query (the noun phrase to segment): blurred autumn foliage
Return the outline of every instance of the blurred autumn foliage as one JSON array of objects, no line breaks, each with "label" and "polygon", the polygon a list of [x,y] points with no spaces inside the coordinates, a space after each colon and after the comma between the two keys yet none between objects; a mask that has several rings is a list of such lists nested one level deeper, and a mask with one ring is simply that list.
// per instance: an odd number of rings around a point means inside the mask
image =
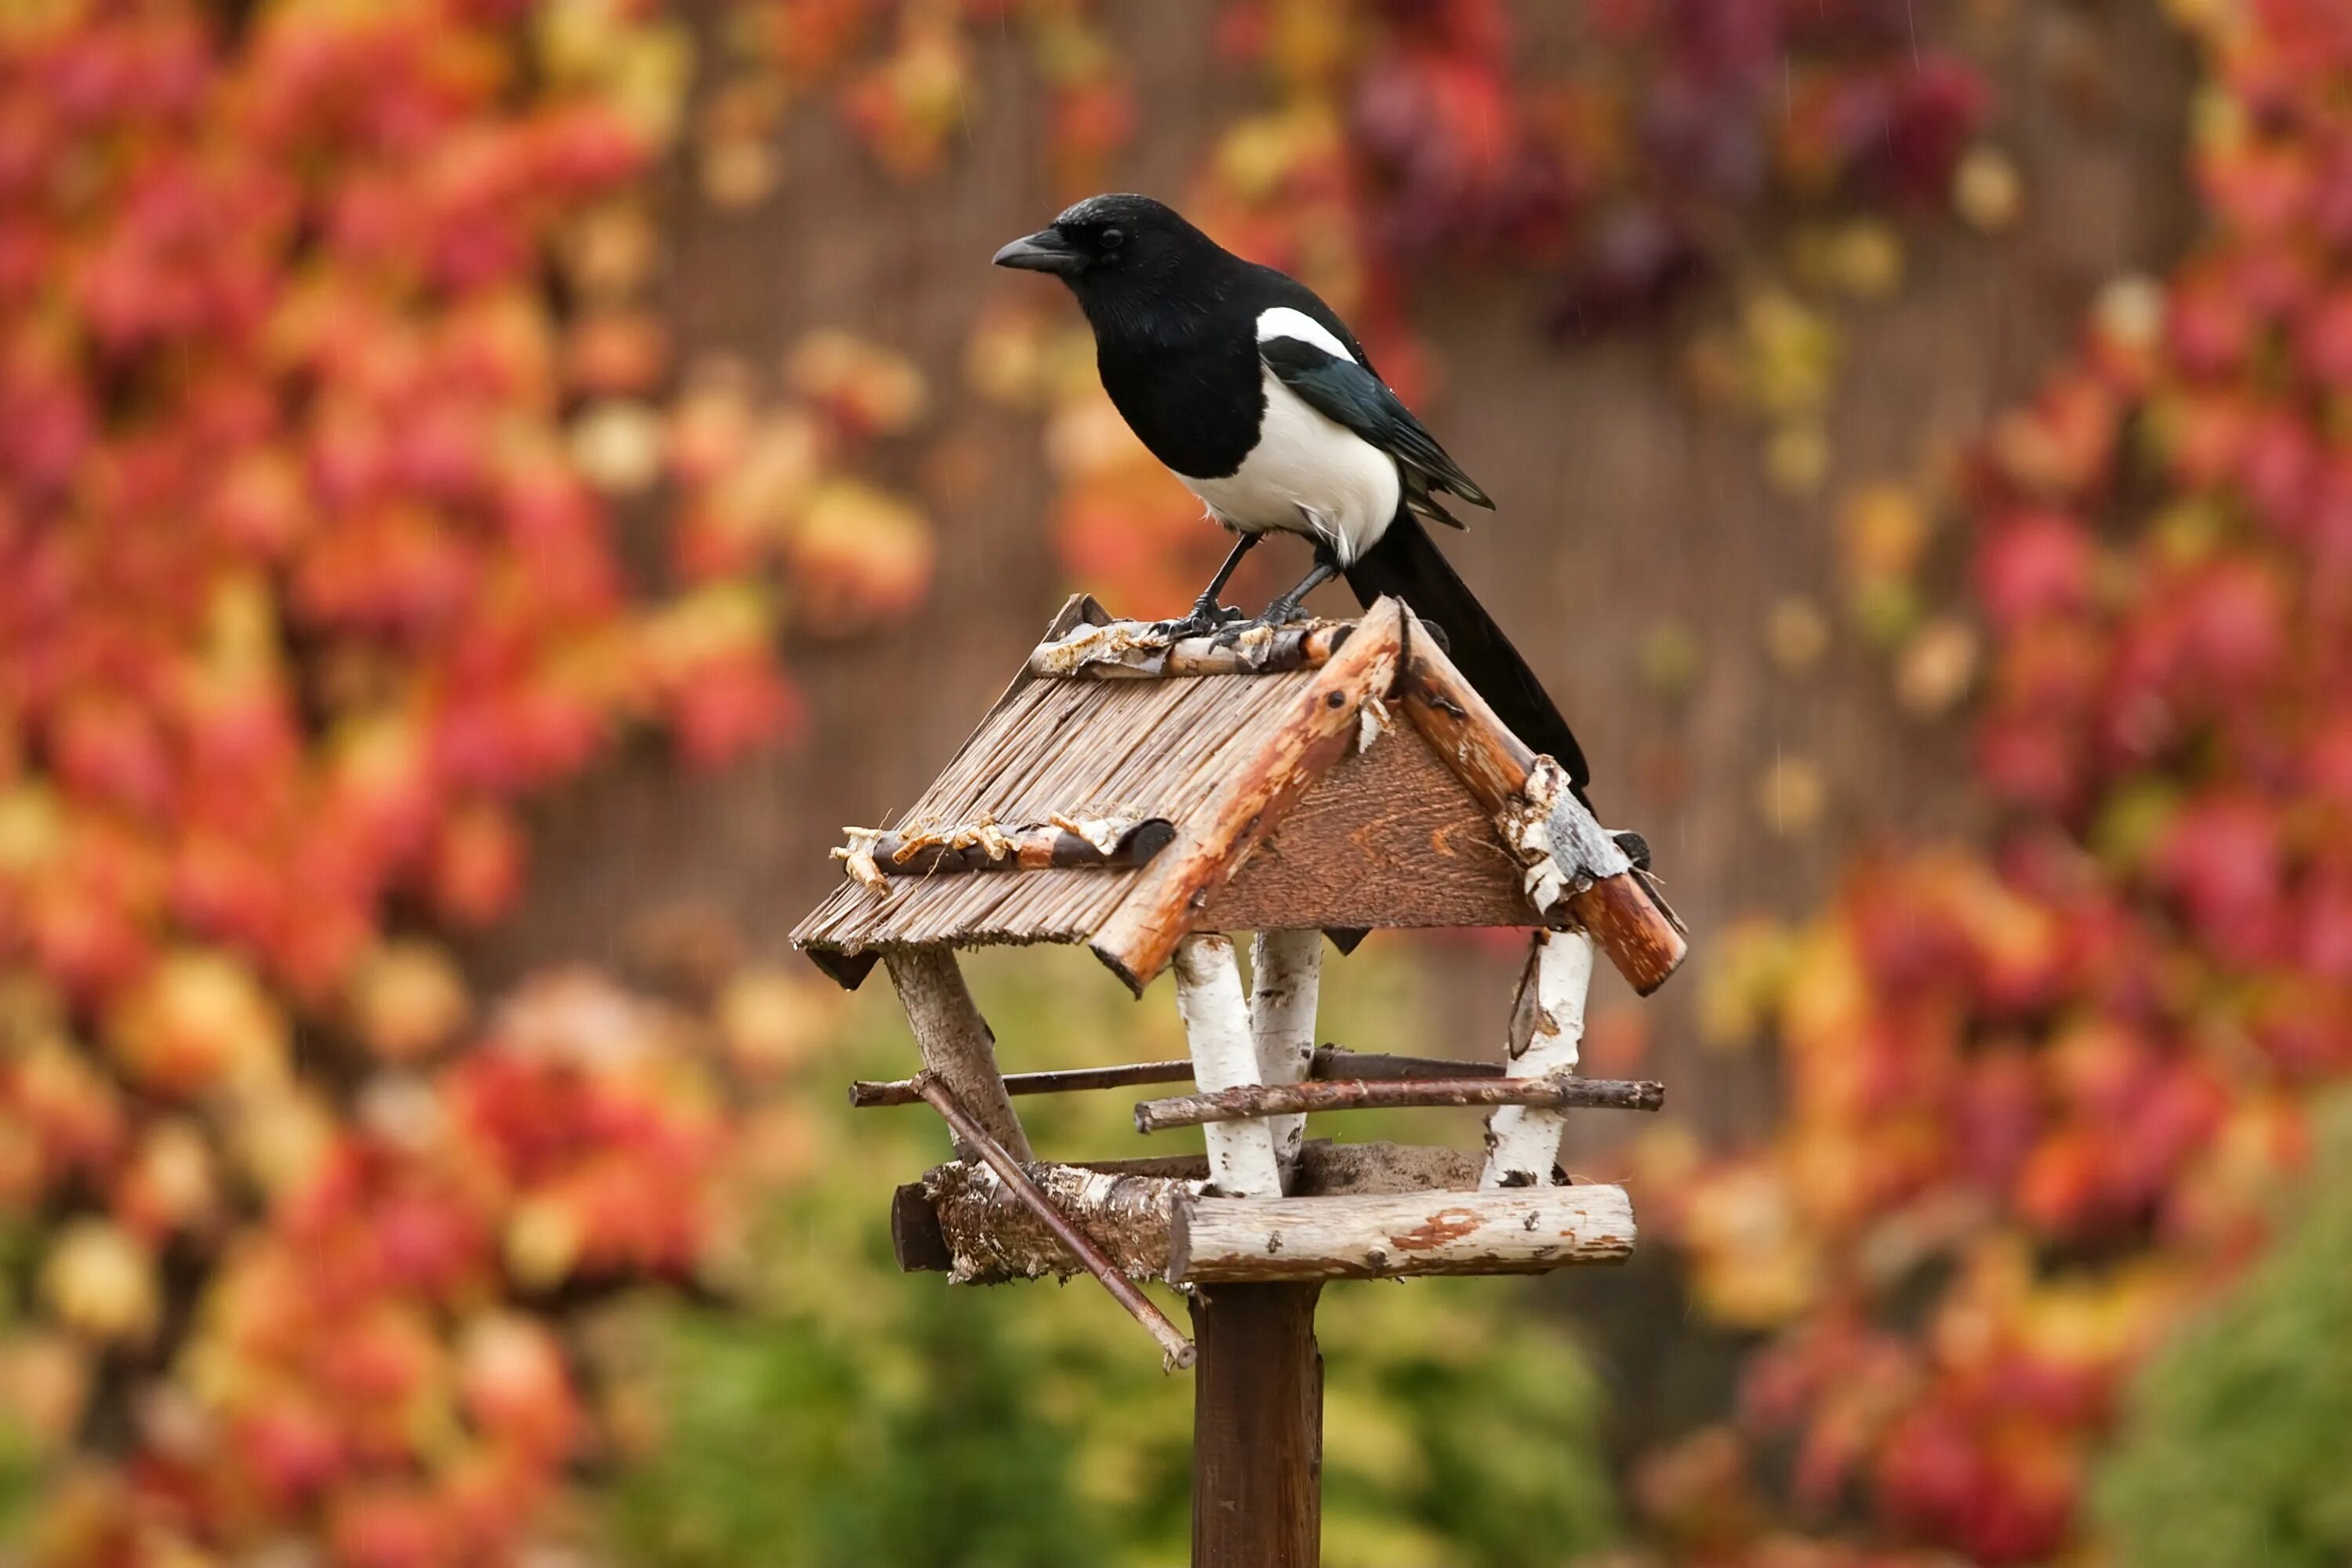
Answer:
[{"label": "blurred autumn foliage", "polygon": [[2095,1499],[2099,1526],[2114,1540],[2116,1560],[2137,1568],[2195,1568],[2215,1563],[2259,1563],[2275,1568],[2339,1563],[2352,1549],[2351,1455],[2340,1436],[2352,1422],[2352,1364],[2341,1352],[2352,1331],[2352,1122],[2339,1093],[2315,1107],[2313,1164],[2282,1207],[2273,1250],[2135,1378],[2119,1438],[2101,1467]]},{"label": "blurred autumn foliage", "polygon": [[[649,1556],[723,1562],[762,1551],[775,1515],[740,1467],[780,1416],[712,1396],[714,1384],[929,1409],[844,1361],[819,1309],[742,1257],[757,1214],[847,1226],[812,1180],[795,1064],[834,1034],[828,1002],[707,933],[670,933],[657,996],[578,971],[479,998],[451,944],[513,910],[527,876],[523,806],[654,731],[687,763],[719,764],[801,727],[778,637],[856,634],[920,604],[932,572],[929,522],[866,461],[942,396],[893,352],[821,330],[767,368],[672,342],[663,234],[683,202],[742,210],[786,187],[779,128],[815,100],[897,181],[952,168],[983,47],[1013,38],[1044,86],[1040,163],[1064,195],[1113,183],[1138,129],[1132,73],[1089,0],[26,0],[0,7],[0,1453],[31,1554],[55,1565],[323,1560],[355,1568],[500,1562],[583,1525],[572,1479],[643,1464],[677,1513],[627,1492],[623,1532]],[[1635,1466],[1631,1497],[1662,1558],[1696,1563],[2034,1563],[2098,1548],[2080,1502],[2126,1380],[2168,1327],[2260,1247],[2269,1189],[2304,1157],[2305,1099],[2352,1062],[2352,22],[2336,0],[2165,0],[2200,58],[2189,158],[2206,235],[2169,277],[2114,279],[2069,360],[1963,464],[1838,499],[1839,605],[1923,717],[1981,690],[1976,783],[2000,814],[1990,843],[1872,858],[1815,920],[1717,936],[1702,952],[1708,1032],[1779,1043],[1787,1112],[1769,1140],[1727,1155],[1668,1131],[1638,1153],[1644,1217],[1673,1232],[1701,1310],[1759,1339],[1735,1415]],[[1352,321],[1408,397],[1434,392],[1414,312],[1466,280],[1514,279],[1564,350],[1627,326],[1672,331],[1690,398],[1757,428],[1764,479],[1796,499],[1824,488],[1844,309],[1898,290],[1914,226],[2007,229],[2023,197],[1982,66],[2015,6],[1912,0],[1591,0],[1566,50],[1530,59],[1501,0],[1233,0],[1202,16],[1250,91],[1177,197],[1227,243],[1303,275]],[[1181,605],[1220,542],[1115,418],[1065,301],[1031,290],[992,306],[962,345],[971,391],[1043,417],[1065,568],[1135,611]],[[1364,1561],[1473,1539],[1435,1493],[1496,1368],[1401,1359],[1362,1371],[1381,1394],[1334,1499]],[[814,1459],[799,1475],[815,1552],[919,1549],[890,1518],[822,1506],[870,1477]],[[608,1314],[646,1281],[751,1298],[757,1327],[699,1315],[654,1352]],[[1939,608],[1925,562],[1939,514],[1968,520],[1973,592]],[[1790,756],[1757,785],[1776,830],[1821,817],[1819,769]],[[1766,648],[1787,669],[1821,658],[1831,620],[1806,598],[1773,610]],[[1153,1500],[1082,1472],[1081,1500],[1150,1546]],[[1518,1412],[1584,1486],[1582,1409]],[[1639,658],[1659,694],[1688,685],[1696,656],[1667,627]],[[1055,1411],[1022,1437],[1069,1464],[1080,1415]],[[1476,1538],[1486,1559],[1532,1562],[1540,1542]],[[1561,1384],[1580,1374],[1558,1344],[1528,1342]],[[961,1357],[944,1317],[908,1329]]]},{"label": "blurred autumn foliage", "polygon": [[[502,1561],[600,1434],[563,1329],[575,1300],[636,1279],[696,1279],[718,1241],[739,1115],[713,1037],[791,1035],[791,991],[725,992],[716,1023],[691,1023],[587,976],[548,978],[484,1009],[434,933],[490,922],[513,907],[525,868],[518,803],[582,771],[635,724],[664,725],[688,761],[715,763],[791,728],[794,701],[772,655],[781,621],[845,630],[914,603],[929,570],[922,520],[845,469],[861,442],[913,416],[922,390],[890,357],[844,337],[812,340],[765,402],[738,366],[671,367],[648,293],[656,250],[642,187],[680,119],[691,57],[678,26],[650,7],[451,0],[445,4],[37,4],[0,23],[0,1212],[20,1235],[0,1356],[13,1447],[37,1466],[32,1552],[56,1563],[168,1563],[309,1539],[370,1568]],[[618,501],[661,486],[674,561],[651,586],[625,568]]]},{"label": "blurred autumn foliage", "polygon": [[1768,1144],[1730,1161],[1658,1145],[1654,1185],[1673,1194],[1698,1300],[1725,1320],[1771,1331],[1749,1369],[1739,1420],[1654,1462],[1651,1501],[1661,1524],[1707,1563],[1802,1561],[1736,1500],[1750,1483],[1738,1450],[1776,1457],[1798,1517],[2001,1564],[2051,1561],[2082,1545],[2081,1492],[2126,1377],[2178,1316],[2260,1246],[2271,1192],[2305,1160],[2309,1095],[2352,1068],[2352,721],[2344,663],[2352,635],[2352,15],[2326,0],[2177,6],[2203,63],[2189,157],[2207,230],[2170,278],[2116,279],[2099,297],[2077,353],[1991,431],[1965,483],[1990,671],[1979,727],[1978,781],[2003,814],[1987,852],[1930,851],[1857,865],[1832,907],[1795,931],[1756,927],[1717,960],[1717,1014],[1733,1028],[1769,1023],[1784,1050],[1788,1108]]},{"label": "blurred autumn foliage", "polygon": [[[1979,227],[2006,227],[2017,210],[2016,174],[1998,150],[1975,140],[1991,105],[1981,72],[1956,53],[1922,44],[1919,17],[1905,0],[1608,1],[1579,8],[1571,49],[1557,70],[1529,72],[1503,0],[1235,0],[1216,14],[1220,53],[1258,79],[1264,105],[1224,128],[1183,196],[1186,213],[1231,248],[1302,277],[1350,321],[1388,379],[1410,400],[1428,397],[1432,375],[1409,319],[1418,300],[1485,273],[1532,279],[1548,302],[1538,323],[1567,348],[1607,329],[1654,323],[1698,280],[1738,277],[1755,294],[1740,330],[1695,349],[1692,377],[1703,394],[1769,422],[1774,475],[1801,492],[1817,487],[1828,461],[1821,426],[1835,348],[1826,326],[1774,275],[1755,267],[1748,227],[1789,209],[1810,215],[1796,235],[1791,276],[1822,295],[1879,299],[1900,281],[1902,246],[1885,219],[1953,204]],[[1072,572],[1126,605],[1179,605],[1219,555],[1217,538],[1196,528],[1200,507],[1127,436],[1093,377],[1090,342],[1055,300],[1034,300],[982,324],[972,342],[972,380],[984,394],[1050,413],[1047,455],[1064,484],[1057,532]]]}]

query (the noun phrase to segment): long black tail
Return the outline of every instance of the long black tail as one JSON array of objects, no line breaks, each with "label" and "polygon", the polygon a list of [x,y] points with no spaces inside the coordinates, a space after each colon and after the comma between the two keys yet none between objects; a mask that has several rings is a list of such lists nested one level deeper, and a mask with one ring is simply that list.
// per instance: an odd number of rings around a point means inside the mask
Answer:
[{"label": "long black tail", "polygon": [[1589,765],[1569,725],[1522,657],[1438,549],[1417,517],[1402,511],[1375,546],[1345,570],[1346,581],[1366,607],[1383,595],[1393,595],[1444,634],[1451,660],[1510,729],[1533,750],[1552,755],[1568,773],[1578,795],[1588,806]]}]

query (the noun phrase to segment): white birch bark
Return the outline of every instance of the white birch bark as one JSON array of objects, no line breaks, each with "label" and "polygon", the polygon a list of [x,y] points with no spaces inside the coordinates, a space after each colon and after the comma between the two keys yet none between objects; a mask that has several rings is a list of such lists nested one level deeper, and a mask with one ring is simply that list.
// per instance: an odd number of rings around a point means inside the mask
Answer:
[{"label": "white birch bark", "polygon": [[[1577,1066],[1595,949],[1591,938],[1581,932],[1540,931],[1535,933],[1513,1010],[1506,1070],[1510,1076],[1526,1078],[1571,1074]],[[1481,1189],[1549,1185],[1566,1120],[1560,1110],[1507,1105],[1496,1110],[1487,1122],[1488,1158],[1481,1177]]]},{"label": "white birch bark", "polygon": [[[1258,1081],[1259,1062],[1233,944],[1222,934],[1194,933],[1181,939],[1173,960],[1179,1011],[1186,1029],[1197,1082],[1203,1089],[1236,1087]],[[1227,1195],[1279,1196],[1283,1176],[1272,1129],[1262,1120],[1204,1127],[1212,1184]]]}]

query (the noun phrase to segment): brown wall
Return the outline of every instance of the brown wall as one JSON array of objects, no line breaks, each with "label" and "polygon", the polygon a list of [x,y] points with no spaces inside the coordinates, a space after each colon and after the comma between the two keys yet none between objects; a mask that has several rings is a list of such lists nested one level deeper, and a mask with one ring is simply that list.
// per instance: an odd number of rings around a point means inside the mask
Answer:
[{"label": "brown wall", "polygon": [[[1827,504],[1786,501],[1762,481],[1755,430],[1696,413],[1675,383],[1680,325],[1560,353],[1541,335],[1535,296],[1499,282],[1451,289],[1422,315],[1447,389],[1425,415],[1506,510],[1446,545],[1546,677],[1584,737],[1610,816],[1647,831],[1706,963],[1706,935],[1747,909],[1798,910],[1819,895],[1843,851],[1877,833],[1948,829],[1966,823],[1964,731],[1908,718],[1892,700],[1885,664],[1843,637],[1807,677],[1787,677],[1763,657],[1767,607],[1791,591],[1831,602],[1833,552]],[[724,345],[765,368],[805,329],[840,324],[910,353],[932,375],[931,426],[883,458],[892,479],[924,492],[940,532],[938,588],[921,623],[848,643],[791,646],[788,658],[813,702],[813,742],[715,777],[680,778],[650,751],[606,772],[544,812],[532,907],[484,958],[492,970],[610,953],[628,912],[687,899],[728,910],[759,947],[771,948],[836,872],[824,857],[845,823],[871,823],[913,796],[992,698],[1066,588],[1043,527],[1048,492],[1034,426],[966,394],[958,363],[972,313],[994,291],[1036,285],[990,271],[989,252],[1056,205],[1036,161],[1034,85],[1014,46],[990,45],[970,141],[948,175],[911,189],[877,175],[845,131],[814,107],[792,121],[784,187],[763,211],[736,216],[678,202],[670,302],[684,346]],[[1831,486],[1916,471],[1931,450],[1965,444],[2065,346],[2090,291],[2116,271],[2158,265],[2182,244],[2185,205],[2178,174],[2187,61],[2151,5],[2024,1],[1998,68],[2001,135],[2027,177],[2028,216],[2014,235],[1987,241],[1938,218],[1921,226],[1896,300],[1843,312],[1851,353],[1829,424],[1837,464]],[[1123,174],[1133,186],[1173,194],[1250,87],[1209,55],[1206,5],[1106,0],[1142,80],[1144,139]],[[1670,987],[1663,1060],[1682,1108],[1719,1122],[1761,1102],[1764,1068],[1690,1056],[1673,1026],[1694,986]],[[1778,754],[1811,754],[1828,773],[1831,802],[1820,831],[1784,841],[1759,823],[1755,781]],[[1660,707],[1635,674],[1644,637],[1670,617],[1700,634],[1704,671],[1685,705]],[[1635,761],[1664,749],[1685,756],[1690,786],[1673,800],[1645,798]],[[1504,959],[1457,963],[1463,996],[1499,1017]],[[1526,5],[1530,61],[1567,47],[1546,5]],[[1720,294],[1687,305],[1686,323],[1726,308]]]}]

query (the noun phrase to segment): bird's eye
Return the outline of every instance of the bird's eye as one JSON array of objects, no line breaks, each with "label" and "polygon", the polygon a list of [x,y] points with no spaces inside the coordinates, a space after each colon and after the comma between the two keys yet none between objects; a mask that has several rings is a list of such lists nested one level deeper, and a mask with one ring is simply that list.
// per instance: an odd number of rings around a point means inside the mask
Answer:
[{"label": "bird's eye", "polygon": [[1107,251],[1118,249],[1123,244],[1126,237],[1122,230],[1115,227],[1103,229],[1098,237],[1099,246]]}]

